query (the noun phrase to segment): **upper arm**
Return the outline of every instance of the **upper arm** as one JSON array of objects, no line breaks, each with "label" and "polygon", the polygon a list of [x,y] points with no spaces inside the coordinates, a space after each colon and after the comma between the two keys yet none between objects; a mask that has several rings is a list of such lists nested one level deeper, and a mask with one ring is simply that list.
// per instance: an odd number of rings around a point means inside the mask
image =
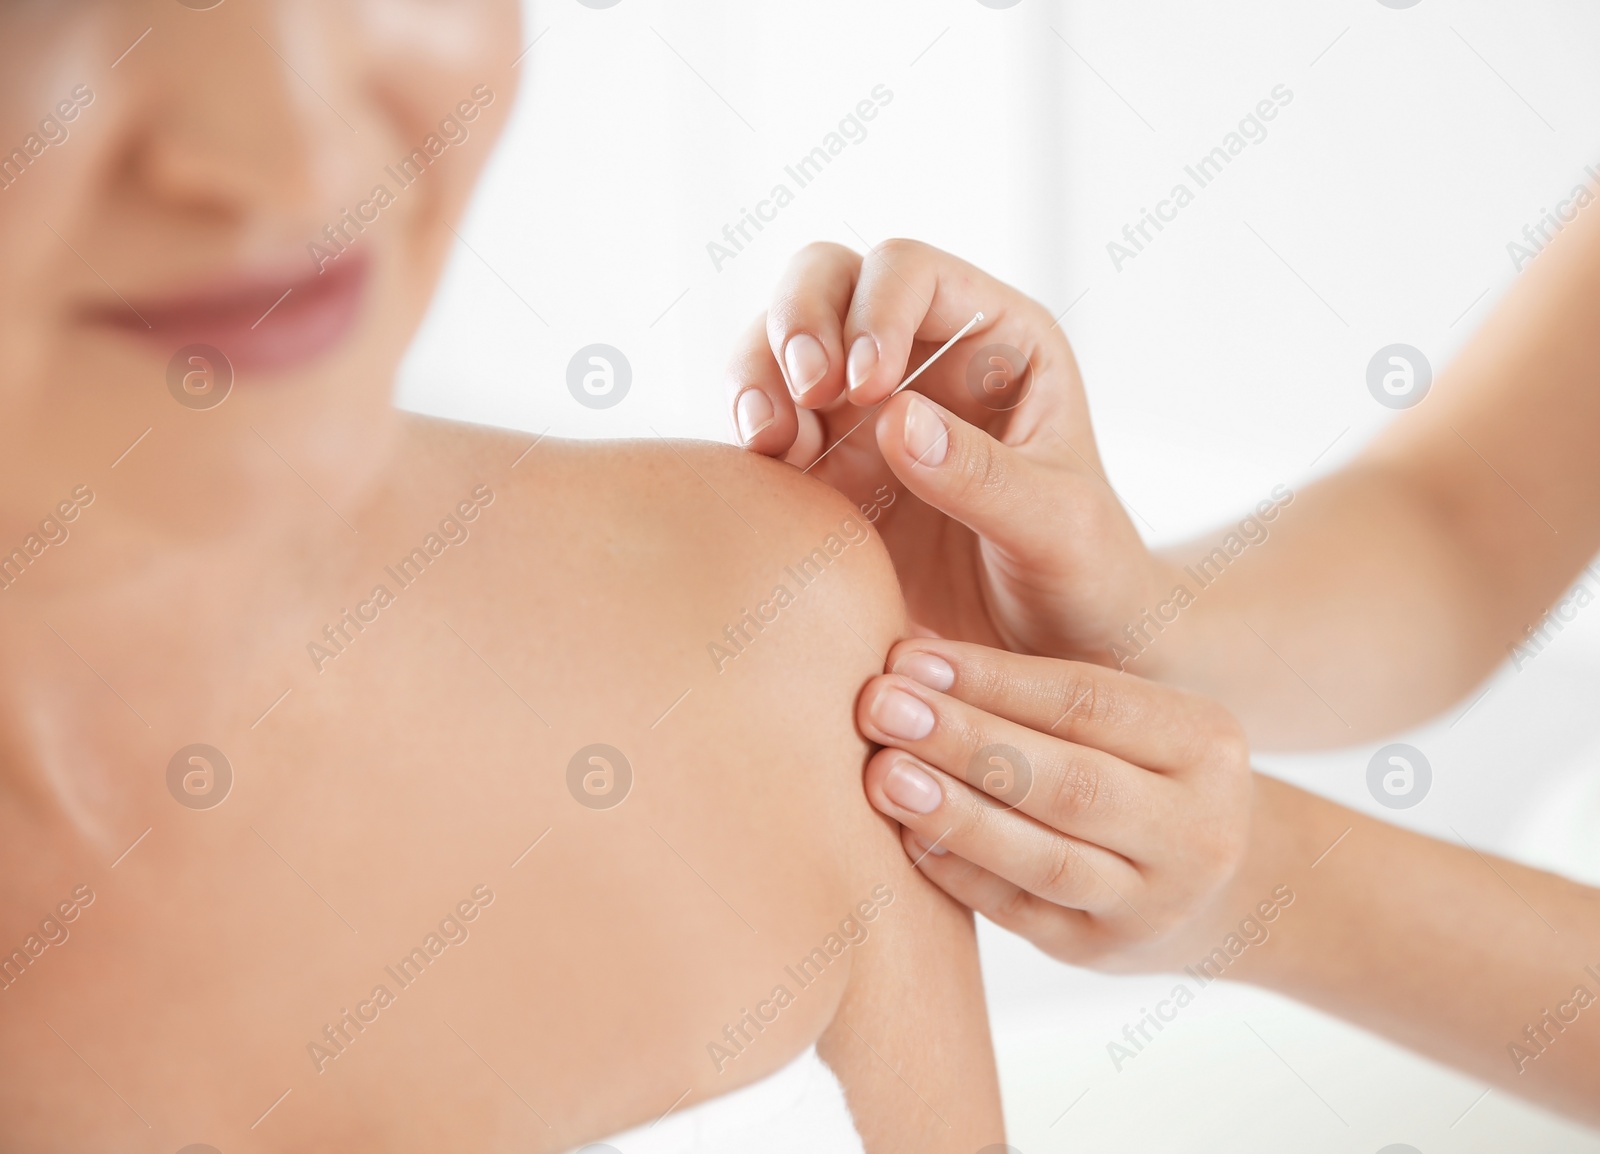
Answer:
[{"label": "upper arm", "polygon": [[855,727],[855,701],[867,679],[882,671],[890,646],[905,633],[905,610],[891,561],[865,517],[837,493],[777,462],[712,450],[696,450],[692,466],[754,529],[760,540],[734,530],[713,564],[738,587],[759,591],[781,586],[788,596],[766,601],[772,621],[727,667],[737,671],[742,713],[764,718],[768,786],[792,791],[780,828],[767,829],[765,851],[810,874],[824,892],[818,920],[836,930],[848,969],[836,1010],[817,1043],[820,1056],[837,1074],[868,1151],[942,1151],[965,1154],[1002,1139],[999,1097],[971,915],[916,872],[901,846],[897,826],[871,809],[861,781],[869,746]]},{"label": "upper arm", "polygon": [[1595,452],[1600,420],[1600,221],[1600,216],[1583,216],[1549,245],[1419,404],[1399,417],[1370,448],[1364,464],[1403,483],[1429,510],[1486,589],[1485,610],[1500,641],[1520,639],[1522,627],[1552,601],[1600,546],[1600,453]]},{"label": "upper arm", "polygon": [[818,1052],[838,1077],[869,1152],[910,1150],[964,1154],[1003,1139],[998,1087],[971,913],[922,877],[907,858],[896,824],[870,808],[860,777],[870,748],[855,728],[853,703],[866,679],[882,670],[889,647],[905,633],[904,605],[887,551],[859,514],[835,493],[807,483],[792,514],[795,548],[802,553],[833,535],[849,543],[846,562],[807,590],[816,597],[807,609],[806,642],[825,656],[811,672],[822,709],[804,724],[808,741],[817,743],[820,762],[811,787],[828,795],[833,853],[840,867],[840,914],[854,921],[863,937],[849,948],[850,973],[833,1021],[818,1042]]},{"label": "upper arm", "polygon": [[926,881],[910,865],[896,836],[889,832],[886,853],[872,855],[884,880],[869,888],[879,899],[868,939],[854,952],[849,985],[833,1021],[818,1044],[819,1053],[839,1077],[868,1152],[911,1150],[966,1154],[1004,1139],[998,1089],[971,914]]},{"label": "upper arm", "polygon": [[[833,1020],[818,1043],[819,1054],[839,1078],[869,1154],[909,1150],[966,1154],[1003,1139],[998,1086],[971,913],[922,877],[905,854],[896,823],[873,810],[864,793],[862,773],[870,747],[855,728],[853,704],[866,680],[883,669],[889,647],[904,633],[904,608],[888,555],[875,535],[859,549],[856,567],[817,599],[816,636],[835,638],[835,657],[821,680],[831,707],[811,735],[830,747],[815,787],[832,793],[832,838],[843,875],[842,914],[855,920],[865,937],[850,948],[849,979]],[[848,508],[831,494],[822,508]]]}]

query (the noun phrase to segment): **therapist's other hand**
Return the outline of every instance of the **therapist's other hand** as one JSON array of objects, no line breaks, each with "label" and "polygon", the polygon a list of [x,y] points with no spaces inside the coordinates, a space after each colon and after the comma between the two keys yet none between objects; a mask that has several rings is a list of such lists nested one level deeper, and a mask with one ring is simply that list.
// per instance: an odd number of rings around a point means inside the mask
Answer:
[{"label": "therapist's other hand", "polygon": [[[1110,664],[1125,627],[1172,589],[1164,568],[1150,554],[1103,476],[1073,350],[1044,307],[950,254],[914,241],[890,240],[863,257],[837,244],[813,244],[797,254],[782,279],[771,308],[747,333],[729,367],[729,393],[739,439],[752,450],[790,461],[843,493],[875,521],[897,567],[913,622],[938,634],[1012,649]],[[883,404],[898,383],[981,310],[986,319],[904,392]]]},{"label": "therapist's other hand", "polygon": [[874,806],[902,824],[905,849],[925,876],[961,902],[1063,961],[1115,970],[1155,969],[1188,960],[1196,935],[1205,935],[1248,849],[1254,786],[1244,733],[1229,713],[1206,698],[1089,664],[1023,656],[946,640],[922,638],[899,643],[889,654],[888,673],[869,681],[858,701],[858,723],[868,739],[886,746],[870,759],[865,772],[866,793]]}]

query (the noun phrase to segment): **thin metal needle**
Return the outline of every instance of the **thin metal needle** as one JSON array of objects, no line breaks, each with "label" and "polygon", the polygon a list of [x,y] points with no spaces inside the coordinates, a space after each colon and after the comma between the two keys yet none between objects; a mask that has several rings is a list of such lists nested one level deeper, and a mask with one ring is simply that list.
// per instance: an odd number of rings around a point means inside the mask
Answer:
[{"label": "thin metal needle", "polygon": [[969,322],[960,329],[914,371],[903,380],[884,400],[826,449],[809,465],[801,472],[808,472],[818,464],[829,453],[875,415],[883,405],[912,383],[937,360],[984,319],[984,314],[979,310]]}]

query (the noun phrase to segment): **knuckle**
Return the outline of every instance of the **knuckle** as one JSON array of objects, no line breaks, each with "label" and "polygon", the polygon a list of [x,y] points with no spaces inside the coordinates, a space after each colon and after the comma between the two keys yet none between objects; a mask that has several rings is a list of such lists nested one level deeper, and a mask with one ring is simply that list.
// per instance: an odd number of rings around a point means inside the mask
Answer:
[{"label": "knuckle", "polygon": [[797,253],[794,259],[798,262],[809,264],[838,260],[859,260],[858,254],[846,246],[830,241],[812,241],[803,246]]},{"label": "knuckle", "polygon": [[985,647],[974,647],[961,654],[957,667],[957,685],[948,692],[971,705],[977,712],[965,736],[980,745],[989,743],[989,721],[979,720],[993,715],[997,707],[994,703],[1025,699],[1030,692],[1036,692],[1036,684],[1018,675],[1008,667],[1006,659],[1012,655],[998,653]]},{"label": "knuckle", "polygon": [[1092,812],[1101,799],[1104,782],[1100,768],[1088,757],[1068,754],[1063,760],[1053,778],[1050,795],[1047,800],[1047,812],[1052,816],[1052,824],[1073,822]]},{"label": "knuckle", "polygon": [[972,778],[976,768],[974,759],[996,741],[993,719],[975,709],[957,704],[950,708],[936,709],[938,731],[947,743],[948,752],[943,757],[955,774],[976,790],[977,786]]},{"label": "knuckle", "polygon": [[1078,853],[1071,843],[1061,838],[1051,838],[1049,851],[1042,857],[1034,892],[1058,904],[1069,905],[1081,892],[1083,882]]},{"label": "knuckle", "polygon": [[1002,456],[986,437],[962,438],[968,442],[963,449],[960,487],[963,497],[970,499],[988,499],[1004,495],[1008,489],[1008,470]]},{"label": "knuckle", "polygon": [[922,242],[902,237],[890,237],[875,247],[879,255],[892,264],[919,257],[926,248]]},{"label": "knuckle", "polygon": [[1215,706],[1207,706],[1202,724],[1196,728],[1203,742],[1202,762],[1210,769],[1220,772],[1241,772],[1249,770],[1250,746],[1242,725],[1226,710]]},{"label": "knuckle", "polygon": [[999,925],[1014,930],[1025,923],[1033,912],[1034,895],[1019,887],[1013,887],[1008,895],[994,904],[992,912],[989,916]]},{"label": "knuckle", "polygon": [[1095,672],[1074,663],[1065,665],[1058,677],[1056,694],[1060,719],[1056,727],[1057,734],[1069,737],[1078,727],[1098,724],[1109,720],[1110,701]]}]

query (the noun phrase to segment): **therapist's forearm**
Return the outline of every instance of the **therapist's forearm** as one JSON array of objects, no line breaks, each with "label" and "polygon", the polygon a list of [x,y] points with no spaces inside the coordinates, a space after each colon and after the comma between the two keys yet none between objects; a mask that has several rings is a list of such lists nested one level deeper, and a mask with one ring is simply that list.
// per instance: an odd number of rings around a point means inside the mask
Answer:
[{"label": "therapist's forearm", "polygon": [[1223,568],[1213,559],[1208,568],[1209,543],[1182,547],[1165,556],[1171,587],[1192,590],[1193,599],[1126,669],[1220,699],[1240,718],[1257,749],[1348,745],[1409,726],[1457,701],[1501,661],[1529,605],[1507,603],[1471,550],[1441,527],[1429,503],[1411,492],[1406,481],[1379,468],[1356,465],[1297,493],[1263,528],[1268,536]]},{"label": "therapist's forearm", "polygon": [[1187,586],[1191,603],[1165,612],[1167,620],[1129,670],[1197,689],[1221,699],[1243,719],[1257,747],[1349,744],[1424,720],[1464,695],[1525,639],[1600,547],[1600,210],[1583,213],[1542,252],[1481,330],[1417,405],[1403,412],[1356,462],[1280,503],[1271,521],[1244,527],[1208,571],[1197,563],[1217,541],[1181,547],[1164,558],[1172,581]]},{"label": "therapist's forearm", "polygon": [[1253,851],[1234,887],[1240,907],[1284,884],[1296,895],[1271,926],[1271,938],[1241,956],[1229,974],[1308,1002],[1518,1095],[1600,1123],[1600,892],[1457,844],[1436,841],[1376,821],[1271,779],[1261,778]]}]

